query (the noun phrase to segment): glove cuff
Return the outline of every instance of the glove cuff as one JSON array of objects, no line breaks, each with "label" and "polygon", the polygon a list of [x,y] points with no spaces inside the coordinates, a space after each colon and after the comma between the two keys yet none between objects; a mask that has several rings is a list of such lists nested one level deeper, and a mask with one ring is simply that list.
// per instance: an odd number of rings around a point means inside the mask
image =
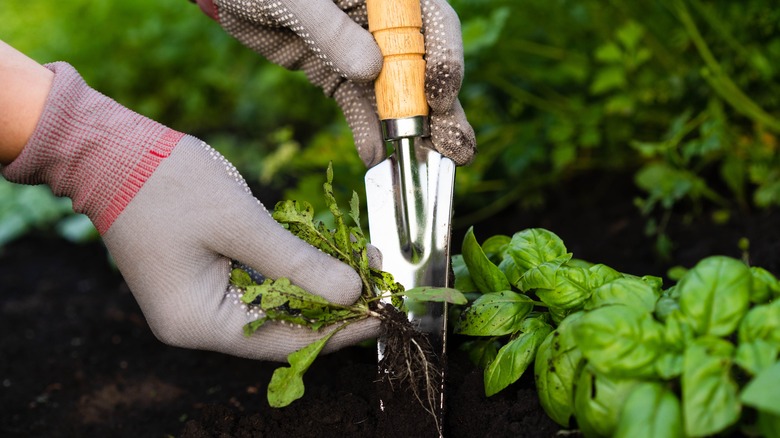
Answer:
[{"label": "glove cuff", "polygon": [[56,196],[66,196],[72,199],[74,211],[87,215],[102,235],[107,230],[158,166],[184,135],[136,113],[89,87],[74,68],[65,62],[44,65],[55,73],[53,84],[35,130],[19,156],[2,170],[3,176],[10,181],[25,184],[48,184]]}]

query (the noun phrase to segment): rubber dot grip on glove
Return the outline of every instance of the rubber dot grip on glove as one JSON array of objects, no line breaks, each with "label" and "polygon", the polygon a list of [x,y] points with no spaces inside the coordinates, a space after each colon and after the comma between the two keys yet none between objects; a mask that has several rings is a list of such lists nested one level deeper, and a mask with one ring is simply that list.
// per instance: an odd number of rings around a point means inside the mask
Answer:
[{"label": "rubber dot grip on glove", "polygon": [[428,115],[429,110],[425,95],[424,81],[425,79],[424,38],[421,32],[422,24],[420,0],[366,0],[369,28],[381,50],[384,60],[383,67],[375,83],[375,89],[378,113],[381,120],[396,119]]}]

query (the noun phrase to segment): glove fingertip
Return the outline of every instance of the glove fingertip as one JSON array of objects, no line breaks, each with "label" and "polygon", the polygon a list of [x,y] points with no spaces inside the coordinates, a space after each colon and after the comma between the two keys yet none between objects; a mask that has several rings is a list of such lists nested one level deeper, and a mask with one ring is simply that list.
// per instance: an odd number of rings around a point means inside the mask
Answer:
[{"label": "glove fingertip", "polygon": [[333,303],[343,305],[350,305],[357,301],[362,292],[362,281],[359,275],[349,266],[335,259],[331,259],[333,263],[323,263],[312,278],[314,283],[303,287],[315,294],[323,297]]},{"label": "glove fingertip", "polygon": [[339,47],[345,48],[345,52],[336,56],[337,60],[348,61],[339,63],[338,70],[346,79],[358,82],[370,82],[376,79],[382,68],[383,62],[383,58],[379,48],[371,35],[366,32],[357,35],[355,39],[349,44],[344,44]]}]

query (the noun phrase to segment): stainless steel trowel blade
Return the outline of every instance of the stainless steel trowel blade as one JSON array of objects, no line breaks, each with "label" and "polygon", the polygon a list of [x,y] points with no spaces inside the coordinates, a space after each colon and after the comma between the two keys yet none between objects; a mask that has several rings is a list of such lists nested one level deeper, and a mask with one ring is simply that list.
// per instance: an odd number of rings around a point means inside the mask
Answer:
[{"label": "stainless steel trowel blade", "polygon": [[[382,162],[368,171],[365,177],[370,240],[382,253],[382,270],[390,272],[405,289],[421,286],[448,287],[450,282],[450,244],[453,196],[456,166],[453,161],[424,146],[415,146],[413,141],[401,140],[393,154]],[[447,313],[445,303],[412,303],[407,300],[406,305],[410,321],[418,328],[429,335],[432,344],[444,354],[446,346]],[[382,355],[382,344],[380,338],[380,360]]]}]

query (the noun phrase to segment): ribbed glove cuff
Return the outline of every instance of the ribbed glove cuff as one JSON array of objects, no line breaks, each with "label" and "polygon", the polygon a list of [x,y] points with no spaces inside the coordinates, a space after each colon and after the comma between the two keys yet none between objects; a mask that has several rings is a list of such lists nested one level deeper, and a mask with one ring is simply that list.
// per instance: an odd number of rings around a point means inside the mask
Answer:
[{"label": "ribbed glove cuff", "polygon": [[34,132],[18,158],[2,169],[3,176],[10,181],[25,184],[48,184],[56,195],[72,198],[74,211],[87,215],[102,235],[109,228],[164,158],[169,156],[174,147],[184,135],[124,107],[115,101],[89,87],[74,68],[67,63],[57,62],[45,66],[56,74],[42,114]]}]

